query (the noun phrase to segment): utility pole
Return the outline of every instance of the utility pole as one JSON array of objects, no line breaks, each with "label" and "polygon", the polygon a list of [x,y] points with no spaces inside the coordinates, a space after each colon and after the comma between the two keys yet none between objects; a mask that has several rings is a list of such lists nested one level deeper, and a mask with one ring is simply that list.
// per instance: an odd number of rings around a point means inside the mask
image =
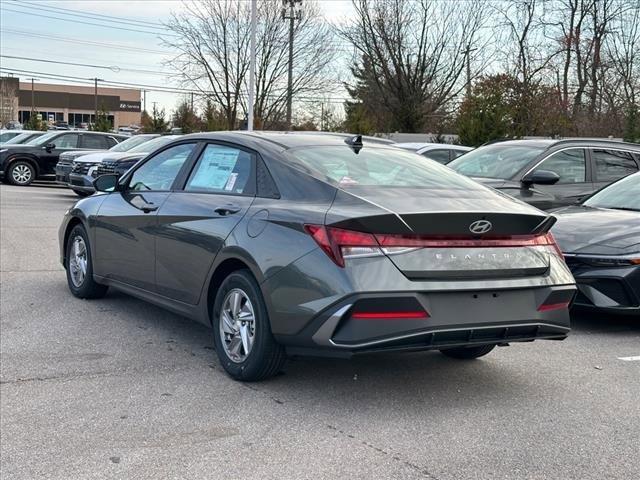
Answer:
[{"label": "utility pole", "polygon": [[303,0],[283,0],[282,17],[285,20],[289,20],[289,52],[288,75],[287,104],[287,113],[286,115],[287,129],[291,130],[292,126],[292,95],[293,81],[292,77],[293,73],[293,52],[294,30],[294,22],[302,17],[300,9],[296,9],[296,4],[300,5]]},{"label": "utility pole", "polygon": [[254,106],[255,74],[256,52],[256,25],[257,21],[256,17],[257,5],[257,0],[252,0],[251,5],[251,21],[250,44],[250,60],[249,83],[248,115],[247,122],[247,131],[253,131],[254,121]]},{"label": "utility pole", "polygon": [[143,111],[147,112],[146,111],[146,90],[143,89],[142,91],[143,93]]},{"label": "utility pole", "polygon": [[101,79],[97,78],[93,78],[94,82],[94,103],[95,111],[94,122],[94,126],[97,122],[98,118],[98,81],[103,81],[105,80]]},{"label": "utility pole", "polygon": [[466,97],[469,98],[471,97],[471,66],[470,53],[478,49],[477,48],[471,49],[469,44],[465,52],[466,58]]},{"label": "utility pole", "polygon": [[192,114],[194,111],[194,92],[191,92],[191,106],[190,106]]},{"label": "utility pole", "polygon": [[34,85],[34,81],[38,80],[40,79],[34,78],[30,78],[31,82],[31,106],[30,119],[32,118],[35,112],[35,104]]}]

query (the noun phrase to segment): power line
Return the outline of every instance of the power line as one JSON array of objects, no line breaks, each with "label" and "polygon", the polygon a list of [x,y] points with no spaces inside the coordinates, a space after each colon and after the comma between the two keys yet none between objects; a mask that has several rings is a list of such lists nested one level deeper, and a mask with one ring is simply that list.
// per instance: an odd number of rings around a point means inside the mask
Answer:
[{"label": "power line", "polygon": [[138,53],[148,53],[167,54],[168,52],[164,51],[133,47],[115,43],[107,43],[81,39],[70,37],[61,37],[49,34],[44,34],[37,32],[15,30],[7,28],[0,29],[0,33],[5,33],[15,35],[47,39],[68,43],[72,43],[90,46],[96,46],[126,51],[130,51]]},{"label": "power line", "polygon": [[[193,93],[200,96],[207,95],[207,91],[202,91],[177,87],[171,87],[143,84],[124,82],[106,80],[101,80],[101,84],[108,86],[112,86],[122,88],[142,89],[150,91],[181,94],[189,94]],[[57,74],[27,70],[0,67],[0,69],[8,72],[21,74],[36,75],[45,78],[76,83],[80,83],[93,85],[93,79],[85,79],[67,75]],[[296,96],[296,101],[321,101],[325,103],[338,103],[342,104],[345,100],[351,100],[346,97],[335,97],[331,98],[321,97]],[[273,94],[268,96],[270,98],[280,98],[282,95]],[[241,94],[242,98],[247,96],[245,94]]]},{"label": "power line", "polygon": [[124,68],[117,65],[108,66],[104,65],[99,65],[70,62],[61,61],[45,59],[41,59],[30,57],[24,57],[0,54],[0,57],[5,58],[29,61],[58,64],[76,66],[95,68],[106,69],[110,70],[116,73],[122,71],[126,71],[156,75],[166,76],[169,74],[156,71],[140,69],[134,69]]},{"label": "power line", "polygon": [[[79,20],[64,18],[36,13],[33,12],[16,10],[11,8],[3,7],[3,10],[15,13],[23,14],[33,16],[64,21],[73,23],[78,25],[78,23],[88,25],[106,28],[133,32],[143,34],[148,34],[158,36],[162,33],[160,32],[156,32],[146,31],[138,29],[128,28],[110,25],[107,25]],[[164,35],[171,36],[177,36],[169,33],[163,33]]]},{"label": "power line", "polygon": [[143,24],[150,26],[146,28],[157,28],[164,29],[165,27],[162,23],[150,22],[142,20],[133,20],[111,15],[94,13],[75,10],[64,8],[63,7],[45,6],[41,4],[23,0],[10,0],[12,3],[20,5],[29,5],[35,8],[48,10],[54,13],[100,20],[104,21],[103,18],[113,22],[137,26]]}]

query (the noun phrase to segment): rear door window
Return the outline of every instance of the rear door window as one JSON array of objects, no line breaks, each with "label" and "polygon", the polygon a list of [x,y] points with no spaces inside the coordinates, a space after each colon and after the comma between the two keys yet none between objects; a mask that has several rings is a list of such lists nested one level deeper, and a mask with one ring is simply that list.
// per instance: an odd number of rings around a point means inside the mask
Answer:
[{"label": "rear door window", "polygon": [[81,147],[87,149],[107,149],[108,147],[106,140],[106,137],[100,135],[82,134],[82,143]]},{"label": "rear door window", "polygon": [[618,150],[592,149],[592,158],[595,164],[596,178],[596,182],[604,182],[608,183],[638,171],[638,166],[635,161],[631,152]]},{"label": "rear door window", "polygon": [[198,160],[185,186],[185,191],[192,191],[229,194],[253,194],[255,190],[252,171],[253,158],[250,153],[231,146],[208,144]]},{"label": "rear door window", "polygon": [[535,170],[543,170],[555,172],[560,178],[557,184],[585,183],[586,179],[586,158],[584,149],[574,149],[569,149],[558,152],[550,156],[539,165]]},{"label": "rear door window", "polygon": [[65,134],[60,136],[56,138],[51,141],[55,146],[55,148],[63,149],[74,148],[78,148],[79,144],[79,135],[75,133]]}]

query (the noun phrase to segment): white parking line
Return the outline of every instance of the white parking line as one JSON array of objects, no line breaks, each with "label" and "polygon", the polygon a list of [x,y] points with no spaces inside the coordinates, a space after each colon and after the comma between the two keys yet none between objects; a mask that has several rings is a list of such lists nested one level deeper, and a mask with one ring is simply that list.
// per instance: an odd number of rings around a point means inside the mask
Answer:
[{"label": "white parking line", "polygon": [[638,356],[622,357],[618,357],[619,360],[626,361],[640,361],[640,355]]}]

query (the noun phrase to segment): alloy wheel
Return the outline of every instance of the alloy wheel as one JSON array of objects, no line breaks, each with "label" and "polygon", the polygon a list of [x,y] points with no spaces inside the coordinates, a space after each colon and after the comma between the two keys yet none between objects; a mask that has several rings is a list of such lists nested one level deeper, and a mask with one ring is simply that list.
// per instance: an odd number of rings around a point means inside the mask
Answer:
[{"label": "alloy wheel", "polygon": [[254,343],[255,337],[255,312],[252,304],[247,294],[243,290],[235,288],[231,290],[226,296],[222,304],[219,323],[220,327],[220,334],[225,352],[228,358],[236,363],[240,363],[244,361],[250,353]]},{"label": "alloy wheel", "polygon": [[27,165],[22,163],[15,166],[12,170],[11,174],[14,181],[19,184],[25,184],[30,182],[32,178],[32,172],[31,168]]},{"label": "alloy wheel", "polygon": [[87,271],[87,248],[84,240],[81,236],[77,236],[72,240],[72,244],[70,253],[69,268],[73,285],[78,288],[82,286],[86,277]]}]

